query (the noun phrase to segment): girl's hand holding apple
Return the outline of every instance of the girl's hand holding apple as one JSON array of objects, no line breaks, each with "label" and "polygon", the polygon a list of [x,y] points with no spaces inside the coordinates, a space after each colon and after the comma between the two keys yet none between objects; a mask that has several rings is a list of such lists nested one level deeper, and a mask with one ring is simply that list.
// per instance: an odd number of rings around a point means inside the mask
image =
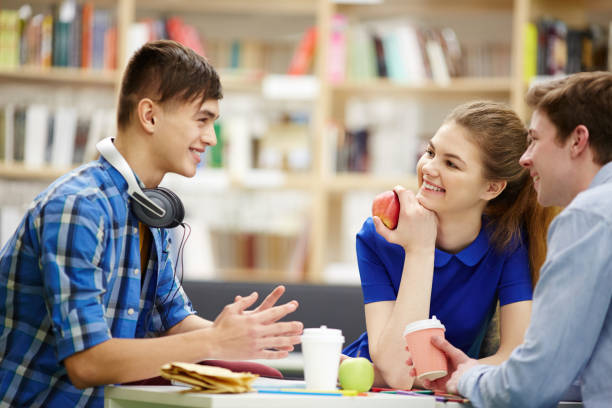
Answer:
[{"label": "girl's hand holding apple", "polygon": [[[422,206],[416,198],[414,193],[400,186],[396,186],[393,191],[389,191],[381,194],[375,198],[372,207],[373,219],[377,232],[388,241],[402,246],[406,250],[430,249],[434,247],[437,234],[437,217],[435,213]],[[393,225],[395,214],[397,214],[397,222]],[[392,199],[395,195],[398,199],[397,203]]]}]

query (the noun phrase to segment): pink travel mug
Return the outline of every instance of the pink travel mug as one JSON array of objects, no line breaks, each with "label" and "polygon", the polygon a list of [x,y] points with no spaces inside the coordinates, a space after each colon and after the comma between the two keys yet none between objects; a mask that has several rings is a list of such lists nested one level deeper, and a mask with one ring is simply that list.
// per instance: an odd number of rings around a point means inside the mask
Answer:
[{"label": "pink travel mug", "polygon": [[416,372],[418,379],[426,379],[431,381],[446,376],[448,371],[446,358],[443,352],[436,348],[431,342],[431,337],[438,336],[444,338],[445,327],[434,315],[431,319],[415,321],[407,325],[403,334],[407,343]]}]

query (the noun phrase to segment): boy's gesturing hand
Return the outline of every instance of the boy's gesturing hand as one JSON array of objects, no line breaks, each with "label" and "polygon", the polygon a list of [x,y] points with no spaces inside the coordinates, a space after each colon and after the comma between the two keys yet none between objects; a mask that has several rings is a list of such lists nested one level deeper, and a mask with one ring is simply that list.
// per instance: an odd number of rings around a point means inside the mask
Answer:
[{"label": "boy's gesturing hand", "polygon": [[227,305],[214,321],[212,329],[215,333],[215,343],[214,358],[241,359],[265,358],[269,359],[286,357],[295,344],[299,344],[303,326],[302,322],[277,322],[282,318],[297,309],[299,303],[294,300],[279,306],[274,306],[284,291],[284,287],[280,286],[273,290],[255,310],[245,310],[256,302],[258,295],[255,291],[247,297],[236,296],[234,303]]}]

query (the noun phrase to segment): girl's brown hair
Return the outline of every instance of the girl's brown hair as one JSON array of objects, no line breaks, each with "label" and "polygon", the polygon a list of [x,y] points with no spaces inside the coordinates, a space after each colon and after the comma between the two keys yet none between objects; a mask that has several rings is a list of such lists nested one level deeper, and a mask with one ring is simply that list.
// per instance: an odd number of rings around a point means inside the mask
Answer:
[{"label": "girl's brown hair", "polygon": [[[485,213],[490,221],[488,226],[492,242],[497,250],[511,249],[516,247],[522,239],[527,243],[533,285],[535,286],[539,276],[539,271],[546,257],[546,235],[549,224],[558,212],[557,208],[545,208],[538,204],[537,197],[529,172],[519,164],[519,159],[527,147],[527,129],[513,110],[505,104],[487,101],[478,101],[464,104],[456,107],[444,121],[453,122],[468,130],[475,144],[479,147],[483,166],[483,177],[488,180],[505,180],[507,184],[501,194],[489,202],[485,208]],[[522,230],[526,233],[527,237],[522,237]]]}]

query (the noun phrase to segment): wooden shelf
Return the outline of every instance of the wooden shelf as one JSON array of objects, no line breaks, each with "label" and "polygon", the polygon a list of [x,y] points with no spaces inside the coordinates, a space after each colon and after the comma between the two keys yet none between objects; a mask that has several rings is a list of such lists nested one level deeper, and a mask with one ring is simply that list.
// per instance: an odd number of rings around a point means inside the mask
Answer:
[{"label": "wooden shelf", "polygon": [[401,95],[406,94],[507,94],[511,93],[511,78],[505,77],[492,77],[488,78],[453,78],[448,85],[441,85],[429,80],[419,84],[406,84],[395,82],[385,79],[379,79],[364,81],[347,81],[341,84],[334,85],[330,86],[333,91],[344,93],[395,94]]},{"label": "wooden shelf", "polygon": [[342,4],[337,6],[338,11],[355,17],[368,18],[379,18],[403,16],[420,16],[425,15],[429,16],[454,14],[459,15],[497,11],[505,11],[512,12],[513,0],[465,0],[461,1],[449,0],[385,0],[383,4],[364,5],[352,4]]},{"label": "wooden shelf", "polygon": [[314,187],[314,177],[308,173],[301,174],[297,173],[290,173],[278,171],[274,171],[270,172],[258,170],[252,170],[244,177],[240,178],[234,177],[230,177],[232,185],[240,188],[260,190],[262,189],[275,190],[306,190]]},{"label": "wooden shelf", "polygon": [[232,188],[252,190],[307,190],[315,187],[314,178],[309,172],[301,173],[290,173],[281,171],[252,169],[241,176],[231,174],[227,171],[223,169],[203,169],[197,173],[195,177],[189,178],[174,174],[167,174],[164,178],[164,184],[168,186],[178,188],[184,191],[193,191],[200,194],[202,191],[213,190],[221,191]]},{"label": "wooden shelf", "polygon": [[65,168],[63,169],[47,166],[35,168],[28,167],[20,163],[13,163],[9,164],[5,163],[0,163],[0,178],[28,181],[32,180],[51,181],[57,178],[71,170],[70,168]]},{"label": "wooden shelf", "polygon": [[20,66],[21,67],[10,68],[4,67],[0,68],[0,81],[5,80],[31,82],[33,81],[46,83],[61,84],[92,85],[114,87],[118,82],[118,73],[114,71],[86,70],[75,68],[67,68],[55,67],[47,68]]},{"label": "wooden shelf", "polygon": [[355,190],[387,190],[391,189],[396,185],[401,185],[405,188],[415,190],[417,187],[416,175],[411,174],[403,175],[385,176],[373,175],[365,173],[341,173],[328,179],[325,185],[326,189],[331,192],[342,193],[349,192]]},{"label": "wooden shelf", "polygon": [[222,70],[220,70],[219,73],[221,83],[223,91],[236,92],[242,92],[257,93],[261,92],[262,82],[261,75],[250,74],[252,75],[234,73]]},{"label": "wooden shelf", "polygon": [[312,0],[293,0],[289,1],[267,0],[234,0],[230,1],[224,0],[208,0],[204,1],[182,0],[135,0],[137,9],[145,9],[165,12],[204,13],[245,14],[268,15],[272,14],[281,15],[315,15],[315,6],[316,2]]}]

